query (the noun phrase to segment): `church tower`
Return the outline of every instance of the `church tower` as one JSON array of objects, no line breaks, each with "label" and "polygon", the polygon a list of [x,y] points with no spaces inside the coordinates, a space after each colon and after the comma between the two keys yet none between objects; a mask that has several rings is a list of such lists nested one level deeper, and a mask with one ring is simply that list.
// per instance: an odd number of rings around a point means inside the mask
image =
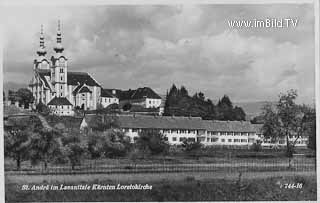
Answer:
[{"label": "church tower", "polygon": [[60,21],[58,21],[58,26],[56,40],[56,44],[54,48],[54,52],[55,52],[54,56],[51,57],[51,64],[52,62],[51,71],[51,75],[52,83],[54,87],[55,91],[55,96],[58,97],[65,97],[68,95],[67,88],[67,59],[63,54],[64,49],[62,45],[62,38]]},{"label": "church tower", "polygon": [[40,45],[36,53],[37,53],[38,56],[37,59],[34,60],[34,69],[49,69],[49,61],[45,58],[47,52],[45,48],[44,39],[43,29],[43,25],[41,25],[40,36]]}]

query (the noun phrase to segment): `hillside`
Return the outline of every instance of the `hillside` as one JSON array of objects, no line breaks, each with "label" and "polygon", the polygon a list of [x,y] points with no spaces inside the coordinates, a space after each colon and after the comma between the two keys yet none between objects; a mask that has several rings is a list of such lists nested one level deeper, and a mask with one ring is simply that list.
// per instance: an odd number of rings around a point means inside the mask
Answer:
[{"label": "hillside", "polygon": [[274,105],[277,103],[275,102],[263,101],[259,101],[257,102],[236,102],[235,101],[234,106],[238,106],[242,108],[245,112],[247,117],[246,120],[250,120],[254,117],[259,115],[263,112],[262,111],[263,106],[269,103],[272,103]]}]

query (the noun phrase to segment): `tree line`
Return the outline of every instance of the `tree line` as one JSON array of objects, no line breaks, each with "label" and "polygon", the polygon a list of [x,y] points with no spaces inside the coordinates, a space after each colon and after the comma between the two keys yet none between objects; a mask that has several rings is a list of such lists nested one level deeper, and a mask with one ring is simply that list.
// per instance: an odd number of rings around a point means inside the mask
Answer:
[{"label": "tree line", "polygon": [[246,115],[242,108],[237,106],[234,107],[229,97],[225,95],[219,100],[217,104],[214,104],[211,99],[206,99],[204,94],[201,92],[197,92],[192,96],[190,96],[187,89],[183,86],[179,89],[173,84],[169,91],[167,92],[166,97],[164,109],[164,116],[195,116],[200,117],[207,120],[228,120],[233,121],[237,120],[240,121],[246,119]]}]

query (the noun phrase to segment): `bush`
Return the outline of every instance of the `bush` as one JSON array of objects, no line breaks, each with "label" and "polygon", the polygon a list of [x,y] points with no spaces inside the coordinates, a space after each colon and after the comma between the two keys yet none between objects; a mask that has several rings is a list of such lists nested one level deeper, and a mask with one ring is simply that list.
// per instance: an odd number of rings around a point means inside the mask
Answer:
[{"label": "bush", "polygon": [[182,144],[182,146],[184,150],[185,151],[189,152],[199,150],[202,146],[202,145],[199,141],[189,140],[185,139]]},{"label": "bush", "polygon": [[137,144],[138,149],[142,151],[143,153],[148,154],[156,155],[157,154],[164,154],[168,153],[169,149],[169,144],[166,140],[166,138],[163,134],[158,131],[141,131],[143,132],[139,133],[139,136],[136,142]]},{"label": "bush", "polygon": [[252,144],[251,146],[251,150],[256,152],[260,152],[262,149],[261,143],[262,142],[258,141],[257,142]]},{"label": "bush", "polygon": [[50,113],[51,112],[49,107],[41,102],[37,104],[36,107],[36,111],[43,115],[49,115]]}]

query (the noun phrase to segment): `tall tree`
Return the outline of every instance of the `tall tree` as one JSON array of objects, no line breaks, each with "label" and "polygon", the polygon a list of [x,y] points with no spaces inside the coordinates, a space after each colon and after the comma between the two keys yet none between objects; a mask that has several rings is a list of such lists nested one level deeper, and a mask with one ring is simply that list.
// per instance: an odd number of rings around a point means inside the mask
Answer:
[{"label": "tall tree", "polygon": [[275,110],[269,105],[264,106],[263,118],[264,122],[263,129],[263,133],[265,137],[270,138],[275,141],[280,140],[278,139],[283,138],[286,140],[287,156],[291,157],[294,151],[294,148],[299,138],[306,135],[309,131],[310,127],[310,121],[312,121],[311,117],[309,116],[312,111],[310,108],[304,105],[296,105],[295,101],[298,95],[296,90],[290,90],[285,93],[281,93],[279,96],[279,100]]},{"label": "tall tree", "polygon": [[29,89],[25,88],[21,88],[17,91],[17,95],[19,99],[19,103],[24,105],[26,107],[24,108],[29,108],[29,106],[32,102],[33,104],[34,98],[32,93]]}]

